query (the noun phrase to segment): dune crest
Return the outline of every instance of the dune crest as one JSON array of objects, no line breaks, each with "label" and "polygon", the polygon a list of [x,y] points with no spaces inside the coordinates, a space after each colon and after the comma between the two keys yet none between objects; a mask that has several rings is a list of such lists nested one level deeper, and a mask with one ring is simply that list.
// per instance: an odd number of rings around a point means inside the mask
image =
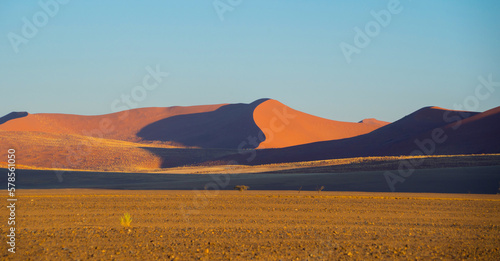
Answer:
[{"label": "dune crest", "polygon": [[368,119],[364,119],[358,123],[370,124],[375,125],[379,127],[385,126],[386,125],[390,123],[388,122],[382,121],[372,118],[366,118]]}]

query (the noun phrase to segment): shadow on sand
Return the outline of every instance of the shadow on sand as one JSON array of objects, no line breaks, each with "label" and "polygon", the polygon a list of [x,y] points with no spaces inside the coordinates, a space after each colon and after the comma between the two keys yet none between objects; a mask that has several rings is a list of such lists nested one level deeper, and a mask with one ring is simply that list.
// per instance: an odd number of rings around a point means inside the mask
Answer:
[{"label": "shadow on sand", "polygon": [[[153,141],[155,140],[176,142],[190,147],[236,149],[250,137],[258,137],[260,130],[256,124],[253,117],[253,112],[257,106],[268,99],[261,99],[249,104],[233,104],[222,106],[216,111],[175,116],[160,120],[150,124],[141,129],[136,135],[144,140]],[[257,143],[251,144],[247,142],[244,148],[256,148],[260,143],[257,139]]]}]

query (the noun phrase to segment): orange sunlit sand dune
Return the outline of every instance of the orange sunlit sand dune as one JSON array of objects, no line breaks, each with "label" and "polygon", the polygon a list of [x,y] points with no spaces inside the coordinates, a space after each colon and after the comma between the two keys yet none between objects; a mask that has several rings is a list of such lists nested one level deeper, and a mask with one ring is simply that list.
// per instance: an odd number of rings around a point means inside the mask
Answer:
[{"label": "orange sunlit sand dune", "polygon": [[[438,107],[427,107],[416,111],[393,123],[382,122],[375,119],[367,119],[357,123],[336,121],[318,117],[295,110],[273,99],[261,99],[249,104],[224,104],[200,106],[134,109],[106,115],[88,116],[61,114],[12,114],[21,116],[8,118],[0,127],[0,139],[4,145],[19,149],[19,156],[24,158],[23,165],[29,168],[54,168],[109,171],[159,171],[182,167],[190,167],[189,173],[206,172],[207,166],[230,165],[256,165],[301,162],[347,158],[411,155],[417,150],[422,154],[451,155],[499,153],[500,107],[482,113],[446,110]],[[434,146],[432,153],[426,151],[427,140],[435,136],[435,129],[442,130],[441,136],[446,137],[446,141]],[[257,171],[270,171],[265,167]]]}]

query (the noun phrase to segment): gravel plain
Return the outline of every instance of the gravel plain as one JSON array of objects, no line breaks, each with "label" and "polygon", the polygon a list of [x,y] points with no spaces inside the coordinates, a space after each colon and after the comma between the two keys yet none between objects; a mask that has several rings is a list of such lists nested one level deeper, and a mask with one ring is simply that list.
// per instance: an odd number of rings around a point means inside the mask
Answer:
[{"label": "gravel plain", "polygon": [[[16,254],[9,253],[5,242],[0,255],[2,260],[371,260],[375,259],[388,260],[464,260],[469,259],[500,260],[500,195],[400,193],[324,192],[300,191],[232,191],[204,190],[168,191],[148,190],[137,191],[115,190],[60,189],[56,190],[17,190],[16,227]],[[3,220],[0,229],[2,234],[7,234],[8,209],[4,206],[0,211]],[[119,220],[127,211],[132,217],[131,227],[122,227]]]}]

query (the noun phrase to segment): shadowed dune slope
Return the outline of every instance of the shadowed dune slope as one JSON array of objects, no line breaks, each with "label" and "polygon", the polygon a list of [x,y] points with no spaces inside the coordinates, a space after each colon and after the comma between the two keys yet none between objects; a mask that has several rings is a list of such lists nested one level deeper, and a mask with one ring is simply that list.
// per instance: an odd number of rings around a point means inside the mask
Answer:
[{"label": "shadowed dune slope", "polygon": [[30,114],[25,117],[10,120],[0,125],[0,130],[13,131],[26,131],[89,136],[130,141],[137,141],[136,133],[145,126],[159,120],[173,116],[214,111],[225,104],[218,105],[192,106],[186,107],[178,106],[162,108],[164,107],[140,108],[110,114],[93,116],[86,116],[66,114],[54,114],[48,113]]},{"label": "shadowed dune slope", "polygon": [[229,148],[233,149],[240,148],[254,148],[259,145],[259,141],[252,143],[247,141],[249,137],[259,137],[260,130],[254,121],[253,116],[254,109],[260,104],[268,99],[261,99],[249,104],[231,104],[222,106],[216,110],[209,112],[198,113],[175,116],[163,119],[150,124],[146,126],[138,132],[137,136],[145,140],[150,140],[173,141],[187,146],[191,146],[203,148]]},{"label": "shadowed dune slope", "polygon": [[365,120],[359,123],[353,123],[330,120],[318,117],[295,110],[275,100],[268,100],[257,106],[253,114],[256,125],[264,132],[266,139],[259,145],[258,149],[269,148],[280,148],[321,141],[334,140],[352,137],[368,133],[372,131],[388,124],[387,122],[378,121],[374,119]]},{"label": "shadowed dune slope", "polygon": [[472,151],[475,153],[483,153],[496,152],[500,151],[500,107],[495,108],[470,117],[460,122],[448,125],[443,128],[448,135],[445,146],[440,146],[436,148],[437,153],[448,154],[455,152],[465,153]]},{"label": "shadowed dune slope", "polygon": [[26,112],[12,112],[2,117],[0,117],[0,124],[2,124],[10,120],[11,120],[28,116],[28,113]]},{"label": "shadowed dune slope", "polygon": [[[256,153],[254,159],[248,163],[252,165],[274,163],[354,157],[375,156],[391,156],[417,154],[444,154],[448,155],[456,154],[491,153],[500,153],[500,107],[482,113],[447,110],[435,107],[425,107],[391,124],[387,125],[367,134],[345,139],[320,142],[279,149],[271,149],[261,150]],[[248,155],[235,155],[222,160],[235,160],[241,163],[247,162]]]}]

